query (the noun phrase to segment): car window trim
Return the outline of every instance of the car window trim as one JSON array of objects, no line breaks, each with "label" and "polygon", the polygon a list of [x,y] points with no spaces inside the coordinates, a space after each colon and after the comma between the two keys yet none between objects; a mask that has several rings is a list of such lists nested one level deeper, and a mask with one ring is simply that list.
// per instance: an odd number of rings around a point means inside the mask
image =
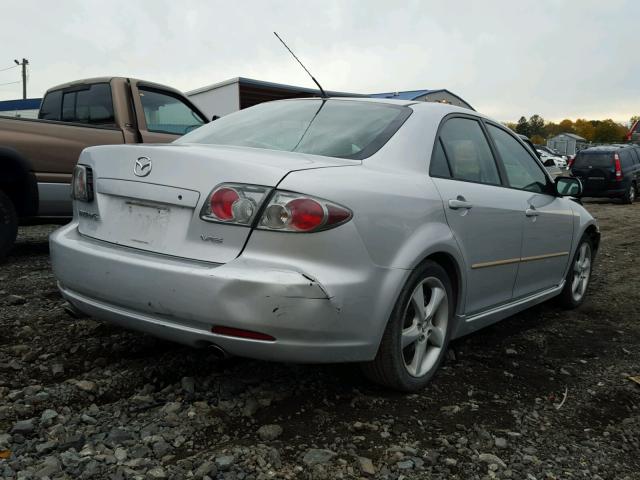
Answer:
[{"label": "car window trim", "polygon": [[[446,115],[442,118],[436,132],[436,140],[441,142],[441,145],[444,152],[450,172],[450,177],[444,177],[431,174],[431,159],[429,161],[429,176],[436,178],[441,178],[469,183],[491,186],[504,187],[505,178],[503,178],[503,174],[493,151],[491,143],[487,137],[487,133],[482,122],[482,117],[481,117],[459,112],[455,112]],[[441,130],[448,120],[453,119],[454,118],[462,118],[477,121],[492,154],[494,163],[497,171],[500,183],[496,184],[469,180],[457,178],[453,175],[453,170],[449,161],[449,155],[446,150],[444,143],[441,139]],[[432,159],[435,149],[436,141],[434,141],[431,156]]]},{"label": "car window trim", "polygon": [[[504,172],[505,182],[505,188],[522,191],[530,193],[544,194],[553,196],[557,196],[552,193],[552,187],[555,183],[546,169],[541,163],[540,159],[535,157],[529,150],[526,144],[518,137],[509,131],[509,129],[493,121],[482,118],[482,122],[487,129],[486,133],[490,138],[490,142],[492,149],[494,149],[494,155],[500,164],[500,169]],[[506,168],[504,162],[501,157],[495,144],[493,138],[487,128],[488,124],[505,132],[520,144],[542,172],[547,181],[546,187],[547,191],[539,192],[535,192],[521,188],[513,187],[508,183],[508,178],[506,174]]]}]

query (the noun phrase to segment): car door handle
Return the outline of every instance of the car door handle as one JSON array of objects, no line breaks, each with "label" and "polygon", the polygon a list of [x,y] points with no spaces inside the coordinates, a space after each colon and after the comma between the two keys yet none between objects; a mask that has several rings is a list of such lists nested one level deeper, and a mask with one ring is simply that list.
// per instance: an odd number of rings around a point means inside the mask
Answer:
[{"label": "car door handle", "polygon": [[454,210],[461,209],[470,209],[474,206],[472,204],[468,202],[462,197],[458,197],[457,199],[452,199],[448,200],[448,207]]},{"label": "car door handle", "polygon": [[539,213],[534,207],[530,207],[525,210],[525,215],[528,217],[535,217],[539,215]]}]

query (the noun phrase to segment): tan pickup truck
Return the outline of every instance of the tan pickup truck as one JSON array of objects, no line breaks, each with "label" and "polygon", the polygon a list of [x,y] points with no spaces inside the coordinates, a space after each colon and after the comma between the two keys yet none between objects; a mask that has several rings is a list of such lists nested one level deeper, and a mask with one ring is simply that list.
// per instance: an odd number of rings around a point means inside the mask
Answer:
[{"label": "tan pickup truck", "polygon": [[208,121],[205,115],[179,91],[162,85],[129,78],[113,77],[82,80],[57,86],[47,91],[43,99],[37,120],[0,116],[0,260],[15,242],[18,224],[48,217],[67,217],[71,215],[70,184],[71,174],[81,151],[88,146],[107,144],[140,143],[167,143]]}]

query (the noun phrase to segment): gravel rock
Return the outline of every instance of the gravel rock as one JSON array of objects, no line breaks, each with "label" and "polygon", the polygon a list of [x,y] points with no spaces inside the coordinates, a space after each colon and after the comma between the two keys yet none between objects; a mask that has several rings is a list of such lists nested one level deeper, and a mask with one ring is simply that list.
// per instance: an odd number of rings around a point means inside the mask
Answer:
[{"label": "gravel rock", "polygon": [[502,468],[506,468],[506,464],[497,456],[493,454],[487,453],[481,453],[479,456],[479,461],[491,464],[496,464],[502,467]]},{"label": "gravel rock", "polygon": [[81,390],[87,392],[95,392],[97,388],[96,384],[94,382],[85,380],[80,380],[75,383],[76,386]]},{"label": "gravel rock", "polygon": [[217,468],[221,471],[225,471],[229,469],[234,464],[235,460],[234,456],[232,455],[223,455],[215,458],[215,464]]},{"label": "gravel rock", "polygon": [[11,433],[14,434],[27,435],[32,433],[35,429],[33,418],[28,420],[24,420],[16,422],[11,429]]},{"label": "gravel rock", "polygon": [[270,441],[274,440],[280,436],[283,432],[283,428],[279,425],[275,424],[271,424],[269,425],[265,425],[261,426],[258,430],[258,434],[261,440],[266,441]]},{"label": "gravel rock", "polygon": [[364,457],[358,457],[359,464],[361,472],[366,475],[372,476],[376,473],[376,469],[371,459]]},{"label": "gravel rock", "polygon": [[330,462],[337,454],[332,451],[324,449],[310,449],[304,454],[303,459],[304,463],[309,466],[313,466],[319,464],[325,464]]}]

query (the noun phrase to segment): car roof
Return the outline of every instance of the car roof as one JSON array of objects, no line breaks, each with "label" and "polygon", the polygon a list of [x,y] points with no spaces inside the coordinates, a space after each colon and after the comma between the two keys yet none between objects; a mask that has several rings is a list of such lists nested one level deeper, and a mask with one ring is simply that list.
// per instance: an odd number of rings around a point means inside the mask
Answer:
[{"label": "car roof", "polygon": [[605,145],[590,147],[589,148],[580,150],[578,153],[591,154],[614,152],[624,149],[631,148],[638,148],[638,146],[633,144],[612,144],[610,145]]}]

